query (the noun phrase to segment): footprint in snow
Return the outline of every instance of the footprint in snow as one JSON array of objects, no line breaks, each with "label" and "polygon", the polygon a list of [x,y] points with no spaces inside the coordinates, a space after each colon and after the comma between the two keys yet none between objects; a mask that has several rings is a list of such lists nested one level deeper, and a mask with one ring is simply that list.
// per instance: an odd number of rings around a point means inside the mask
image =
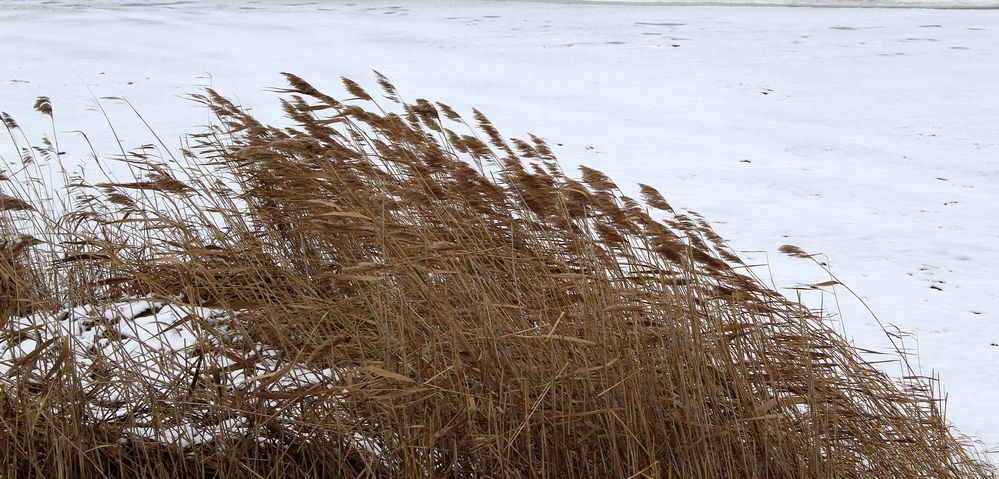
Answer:
[{"label": "footprint in snow", "polygon": [[853,31],[871,29],[884,28],[880,26],[868,27],[861,27],[841,26],[834,26],[829,29],[848,31]]},{"label": "footprint in snow", "polygon": [[635,25],[648,26],[658,26],[675,27],[687,25],[684,23],[658,22],[635,22]]}]

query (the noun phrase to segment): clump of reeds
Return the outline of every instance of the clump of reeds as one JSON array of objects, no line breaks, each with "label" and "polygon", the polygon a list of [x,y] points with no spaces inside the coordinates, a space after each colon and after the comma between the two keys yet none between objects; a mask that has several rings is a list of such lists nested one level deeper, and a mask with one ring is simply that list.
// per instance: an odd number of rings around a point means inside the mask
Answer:
[{"label": "clump of reeds", "polygon": [[507,139],[477,110],[468,121],[446,105],[420,99],[407,104],[387,79],[377,76],[387,101],[378,101],[355,82],[343,80],[351,99],[339,101],[289,73],[281,102],[293,127],[268,127],[210,89],[193,97],[213,111],[218,121],[176,156],[178,167],[139,151],[121,158],[145,173],[137,178],[90,183],[74,178],[63,202],[44,199],[11,171],[0,182],[0,456],[5,473],[14,477],[435,477],[440,476],[565,477],[802,478],[995,477],[993,469],[948,430],[931,379],[911,375],[899,384],[867,362],[817,314],[762,285],[699,215],[675,211],[655,189],[642,185],[643,202],[624,196],[606,175],[585,167],[578,179],[564,173],[541,138]]}]

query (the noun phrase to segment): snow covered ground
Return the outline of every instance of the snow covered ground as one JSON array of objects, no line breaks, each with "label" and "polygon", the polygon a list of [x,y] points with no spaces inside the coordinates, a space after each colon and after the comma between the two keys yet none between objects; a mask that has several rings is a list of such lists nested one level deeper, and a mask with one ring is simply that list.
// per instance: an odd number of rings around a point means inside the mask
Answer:
[{"label": "snow covered ground", "polygon": [[549,3],[576,3],[647,6],[784,6],[833,8],[837,7],[860,8],[922,8],[945,9],[986,9],[999,8],[999,4],[994,0],[521,0]]},{"label": "snow covered ground", "polygon": [[[93,176],[87,147],[72,130],[85,130],[101,154],[118,150],[102,115],[93,110],[95,96],[124,96],[171,146],[209,120],[207,113],[181,96],[208,84],[276,122],[280,110],[268,87],[281,85],[280,71],[296,72],[320,88],[337,89],[342,74],[374,89],[372,67],[392,78],[404,96],[441,100],[461,111],[479,107],[509,136],[533,132],[547,138],[568,169],[582,163],[605,171],[630,193],[639,180],[659,188],[674,206],[699,211],[749,259],[770,259],[774,283],[780,287],[828,279],[817,266],[775,253],[786,242],[825,256],[834,273],[860,295],[883,322],[917,334],[921,367],[939,373],[949,397],[949,418],[965,433],[981,437],[990,448],[999,443],[999,204],[999,10],[676,6],[626,4],[471,1],[189,2],[73,2],[0,0],[0,110],[11,113],[35,139],[48,131],[48,119],[30,111],[36,95],[52,97],[62,151]],[[847,332],[862,347],[884,349],[888,343],[861,302],[838,290]],[[125,105],[103,103],[126,148],[155,141]],[[16,154],[4,143],[0,150],[7,168],[16,168]],[[956,0],[949,6],[999,5],[997,1]],[[820,298],[813,293],[805,299],[817,305]]]}]

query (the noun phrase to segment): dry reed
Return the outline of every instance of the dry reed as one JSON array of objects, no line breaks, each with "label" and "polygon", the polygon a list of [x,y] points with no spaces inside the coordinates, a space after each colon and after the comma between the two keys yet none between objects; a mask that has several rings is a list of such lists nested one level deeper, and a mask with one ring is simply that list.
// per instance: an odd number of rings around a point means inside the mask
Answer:
[{"label": "dry reed", "polygon": [[[193,96],[218,118],[171,167],[145,150],[121,158],[145,173],[134,179],[88,184],[77,178],[53,203],[25,173],[5,172],[0,182],[0,459],[8,477],[405,477],[952,478],[995,477],[995,470],[947,428],[933,380],[912,373],[897,383],[865,360],[817,314],[762,285],[697,214],[676,212],[654,188],[641,186],[645,206],[625,195],[601,172],[584,168],[580,181],[565,175],[542,139],[505,139],[481,112],[473,112],[473,127],[449,106],[421,100],[405,104],[389,80],[377,74],[388,104],[379,104],[357,83],[344,79],[351,100],[338,101],[288,73],[288,87],[279,89],[292,128],[267,127],[212,90]],[[59,159],[58,150],[45,141],[37,156]],[[4,123],[14,142],[17,123],[4,113]],[[51,116],[48,99],[38,103]]]}]

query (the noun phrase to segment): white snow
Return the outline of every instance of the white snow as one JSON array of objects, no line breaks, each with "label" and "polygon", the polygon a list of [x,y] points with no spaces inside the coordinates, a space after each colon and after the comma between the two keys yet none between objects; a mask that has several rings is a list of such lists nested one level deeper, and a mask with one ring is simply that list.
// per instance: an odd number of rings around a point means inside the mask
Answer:
[{"label": "white snow", "polygon": [[[62,150],[94,176],[87,147],[72,130],[85,130],[101,154],[114,154],[117,148],[100,113],[92,110],[95,96],[126,96],[172,148],[180,145],[180,135],[208,122],[208,113],[179,96],[208,84],[277,122],[281,111],[268,87],[281,85],[280,70],[298,73],[321,89],[335,89],[342,74],[376,90],[370,68],[386,74],[410,100],[418,96],[443,101],[464,112],[475,106],[487,113],[506,135],[522,136],[526,130],[546,137],[568,169],[580,163],[604,170],[631,194],[639,180],[657,187],[675,207],[695,209],[751,260],[769,259],[777,287],[827,280],[818,266],[775,253],[786,242],[823,255],[835,274],[858,293],[883,322],[917,334],[922,370],[938,372],[949,398],[949,418],[964,432],[982,438],[990,448],[999,444],[999,214],[999,14],[999,10],[739,7],[475,1],[376,1],[297,4],[274,2],[74,3],[0,0],[0,110],[10,112],[34,139],[48,131],[48,119],[29,111],[36,95],[52,97]],[[838,300],[848,333],[859,346],[883,350],[888,342],[862,304],[840,288]],[[156,142],[125,105],[103,102],[126,148]],[[0,144],[5,167],[17,168],[17,157],[7,144]],[[999,5],[997,1],[956,0],[947,6]],[[818,306],[817,293],[804,298]]]},{"label": "white snow", "polygon": [[999,8],[999,4],[992,0],[815,0],[519,0],[549,3],[576,3],[618,5],[651,6],[774,6],[822,8],[929,8],[936,9],[984,9]]}]

